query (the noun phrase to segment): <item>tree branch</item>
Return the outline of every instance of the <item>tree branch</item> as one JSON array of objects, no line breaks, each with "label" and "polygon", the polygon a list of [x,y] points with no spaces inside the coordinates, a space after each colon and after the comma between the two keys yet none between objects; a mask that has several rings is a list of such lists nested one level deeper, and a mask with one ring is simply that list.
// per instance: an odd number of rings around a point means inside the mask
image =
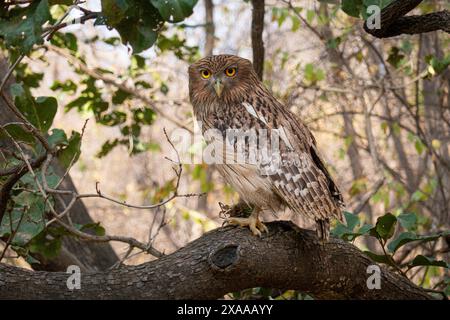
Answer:
[{"label": "tree branch", "polygon": [[380,38],[385,38],[397,36],[403,34],[417,34],[440,30],[450,33],[450,12],[446,10],[422,15],[418,15],[404,16],[409,12],[419,5],[423,0],[396,0],[381,10],[381,29],[369,29],[366,22],[364,25],[364,30],[375,37]]},{"label": "tree branch", "polygon": [[137,266],[129,266],[105,272],[81,273],[81,290],[71,290],[67,289],[66,282],[70,274],[59,272],[33,272],[0,263],[0,298],[77,299],[116,299],[120,298],[135,299],[217,299],[230,292],[258,286],[283,289],[296,289],[312,295],[317,298],[340,299],[432,299],[425,291],[399,275],[381,267],[381,289],[368,290],[366,283],[368,277],[367,266],[375,264],[354,246],[337,239],[331,239],[327,244],[321,244],[313,231],[300,229],[290,222],[280,221],[267,224],[270,232],[260,238],[254,236],[245,228],[229,226],[213,230],[179,250],[160,259]]}]

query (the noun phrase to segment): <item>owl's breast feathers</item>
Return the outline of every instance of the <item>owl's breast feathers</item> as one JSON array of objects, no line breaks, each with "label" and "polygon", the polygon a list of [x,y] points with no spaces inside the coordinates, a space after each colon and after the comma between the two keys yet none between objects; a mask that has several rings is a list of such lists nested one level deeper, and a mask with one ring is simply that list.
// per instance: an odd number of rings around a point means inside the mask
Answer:
[{"label": "owl's breast feathers", "polygon": [[[250,130],[257,135],[257,143],[263,140],[262,134],[267,135],[266,142],[269,150],[272,146],[271,136],[275,133],[278,138],[278,149],[272,155],[269,151],[269,159],[252,165],[245,165],[245,172],[240,172],[241,165],[235,165],[236,177],[226,179],[230,183],[236,188],[237,179],[246,179],[246,177],[237,177],[241,174],[249,175],[249,169],[265,181],[264,186],[271,189],[265,191],[274,193],[289,207],[295,212],[308,216],[314,219],[327,221],[331,216],[342,220],[343,198],[338,188],[332,179],[319,154],[312,134],[303,122],[281,104],[265,89],[255,88],[255,91],[240,102],[226,105],[218,105],[210,109],[208,113],[200,115],[204,131],[211,128],[219,130],[225,139],[230,129],[245,132]],[[245,185],[241,184],[237,189],[241,196],[245,198]],[[246,156],[253,154],[246,142],[244,150]]]}]

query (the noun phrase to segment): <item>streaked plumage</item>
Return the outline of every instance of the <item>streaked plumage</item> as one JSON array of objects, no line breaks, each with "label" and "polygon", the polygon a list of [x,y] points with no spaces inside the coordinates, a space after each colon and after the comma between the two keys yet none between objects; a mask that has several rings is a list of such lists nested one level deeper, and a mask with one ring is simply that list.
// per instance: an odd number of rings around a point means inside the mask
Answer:
[{"label": "streaked plumage", "polygon": [[[319,237],[328,239],[330,218],[342,219],[341,211],[343,204],[342,196],[323,163],[319,155],[314,137],[305,124],[277,100],[273,96],[258,79],[250,61],[236,56],[228,55],[219,55],[203,58],[189,67],[189,87],[190,97],[197,120],[202,122],[202,131],[212,128],[218,129],[224,137],[227,129],[255,130],[266,129],[269,134],[276,129],[279,135],[281,162],[279,166],[275,166],[274,158],[267,163],[258,164],[244,163],[231,164],[227,163],[216,165],[226,182],[233,186],[245,202],[255,207],[255,221],[251,227],[252,231],[257,234],[266,228],[259,222],[257,216],[260,210],[269,210],[276,211],[286,205],[294,212],[315,220]],[[224,72],[231,73],[232,68],[236,69],[235,75],[230,77]],[[210,73],[207,79],[202,76]],[[268,174],[272,165],[274,170]],[[247,155],[251,150],[245,149]]]}]

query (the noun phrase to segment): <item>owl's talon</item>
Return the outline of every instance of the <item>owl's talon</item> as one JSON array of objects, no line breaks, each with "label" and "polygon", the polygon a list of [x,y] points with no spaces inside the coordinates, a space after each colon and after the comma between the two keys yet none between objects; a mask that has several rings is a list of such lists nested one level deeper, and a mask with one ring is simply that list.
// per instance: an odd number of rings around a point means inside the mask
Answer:
[{"label": "owl's talon", "polygon": [[263,232],[269,233],[269,231],[266,225],[264,224],[259,220],[258,220],[257,224],[259,229]]},{"label": "owl's talon", "polygon": [[230,218],[226,220],[226,224],[237,225],[243,227],[248,227],[253,234],[253,235],[261,237],[263,231],[264,232],[268,232],[268,228],[256,217],[252,215],[250,217],[246,218]]}]

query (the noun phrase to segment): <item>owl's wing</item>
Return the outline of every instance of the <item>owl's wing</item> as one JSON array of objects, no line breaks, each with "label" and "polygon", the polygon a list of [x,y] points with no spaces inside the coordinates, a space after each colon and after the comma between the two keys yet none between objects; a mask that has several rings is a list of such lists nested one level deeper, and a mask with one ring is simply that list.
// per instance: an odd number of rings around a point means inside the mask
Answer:
[{"label": "owl's wing", "polygon": [[272,114],[276,113],[278,128],[274,126],[275,122],[262,117],[258,107],[253,110],[246,110],[259,120],[259,125],[270,130],[271,136],[276,129],[279,139],[279,152],[272,154],[270,159],[260,166],[261,173],[270,180],[274,192],[278,194],[293,211],[303,214],[317,221],[322,220],[327,221],[331,216],[342,220],[343,199],[341,194],[319,155],[314,138],[309,130],[295,115],[284,109],[272,109]]},{"label": "owl's wing", "polygon": [[282,153],[282,157],[289,159],[281,165],[275,174],[269,176],[277,193],[286,200],[287,204],[295,211],[299,211],[307,215],[316,220],[323,220],[327,221],[331,216],[342,220],[342,216],[341,209],[343,205],[342,196],[320,157],[313,137],[308,128],[293,115],[284,129],[289,140],[293,148]]},{"label": "owl's wing", "polygon": [[[286,157],[296,159],[291,162],[288,159],[287,163],[283,163],[276,169],[266,176],[272,181],[273,189],[285,202],[293,211],[306,215],[315,220],[326,220],[332,217],[341,218],[340,200],[337,200],[330,189],[330,185],[335,186],[331,179],[321,170],[322,166],[317,164],[313,155],[309,152],[304,151],[298,152],[294,151],[293,156]],[[338,197],[340,198],[340,192]]]}]

